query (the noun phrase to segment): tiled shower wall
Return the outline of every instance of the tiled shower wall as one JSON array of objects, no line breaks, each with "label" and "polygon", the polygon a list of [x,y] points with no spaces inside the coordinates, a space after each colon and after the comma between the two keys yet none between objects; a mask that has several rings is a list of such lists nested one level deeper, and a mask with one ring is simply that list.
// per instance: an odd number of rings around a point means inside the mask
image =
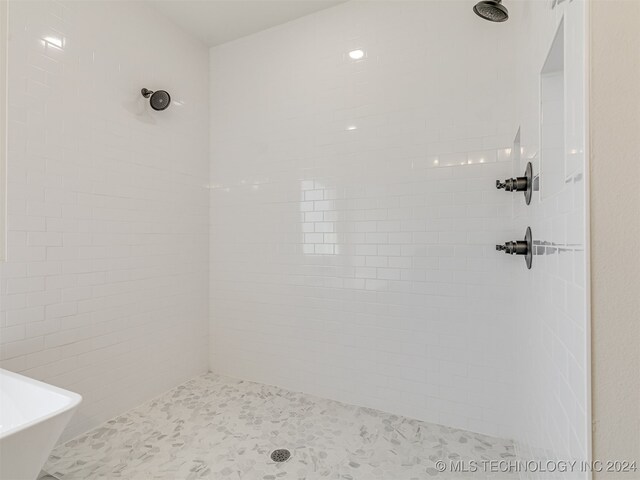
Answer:
[{"label": "tiled shower wall", "polygon": [[[153,396],[207,369],[208,199],[206,184],[208,173],[208,91],[207,50],[149,8],[133,2],[14,2],[9,3],[9,30],[8,263],[1,265],[1,366],[79,392],[85,398],[65,436],[78,433]],[[153,112],[139,93],[142,87],[169,90],[175,101],[166,112]]]},{"label": "tiled shower wall", "polygon": [[[211,366],[214,371],[489,434],[513,436],[514,380],[514,328],[509,291],[518,260],[496,254],[494,245],[512,236],[512,197],[495,189],[495,179],[511,176],[510,149],[516,129],[514,101],[514,47],[503,39],[512,27],[480,21],[465,2],[350,2],[211,50]],[[351,59],[348,52],[360,49],[365,53],[361,60]]]},{"label": "tiled shower wall", "polygon": [[[521,128],[521,160],[514,163],[514,176],[523,173],[527,160],[532,162],[535,174],[540,174],[539,191],[534,193],[531,205],[526,206],[520,196],[514,199],[514,235],[519,238],[530,224],[537,247],[531,271],[517,269],[513,286],[519,313],[514,319],[517,334],[513,341],[519,346],[517,383],[520,453],[527,458],[587,459],[590,451],[589,356],[588,277],[586,254],[586,162],[585,57],[586,1],[575,0],[571,2],[560,2],[553,10],[550,2],[518,2],[510,20],[520,26],[515,34],[517,49],[517,99],[518,117]],[[544,131],[540,123],[549,121],[548,108],[546,118],[541,118],[541,73],[554,38],[562,23],[564,30],[564,84],[559,87],[563,91],[564,131]],[[544,157],[545,135],[564,144],[560,159]],[[585,478],[586,474],[576,474],[570,478]],[[547,472],[541,478],[555,478]],[[565,473],[558,478],[569,478]]]}]

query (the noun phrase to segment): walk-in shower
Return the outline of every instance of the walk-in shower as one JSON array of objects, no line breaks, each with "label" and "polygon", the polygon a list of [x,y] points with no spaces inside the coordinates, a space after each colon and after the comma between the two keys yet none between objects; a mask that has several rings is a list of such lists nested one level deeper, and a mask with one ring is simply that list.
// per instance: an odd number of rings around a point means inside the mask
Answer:
[{"label": "walk-in shower", "polygon": [[[584,1],[510,1],[471,0],[304,2],[158,1],[9,1],[7,259],[0,267],[0,366],[82,395],[83,401],[43,469],[66,480],[99,478],[164,479],[351,478],[355,480],[450,478],[474,460],[587,459],[589,429],[585,225]],[[109,91],[111,102],[92,93]]]}]

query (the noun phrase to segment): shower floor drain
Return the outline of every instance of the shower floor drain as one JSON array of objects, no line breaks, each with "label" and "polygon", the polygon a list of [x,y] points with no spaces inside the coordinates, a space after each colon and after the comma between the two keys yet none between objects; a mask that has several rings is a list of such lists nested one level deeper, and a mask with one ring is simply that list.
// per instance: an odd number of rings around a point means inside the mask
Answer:
[{"label": "shower floor drain", "polygon": [[291,456],[291,454],[289,450],[285,449],[276,449],[271,453],[270,457],[272,461],[280,463],[281,462],[286,462]]}]

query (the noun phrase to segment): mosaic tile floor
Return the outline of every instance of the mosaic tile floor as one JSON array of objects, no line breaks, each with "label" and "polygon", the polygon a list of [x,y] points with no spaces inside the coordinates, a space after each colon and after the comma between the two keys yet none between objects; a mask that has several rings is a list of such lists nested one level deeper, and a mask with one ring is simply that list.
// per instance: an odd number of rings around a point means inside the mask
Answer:
[{"label": "mosaic tile floor", "polygon": [[[512,475],[479,473],[470,474],[439,472],[436,467],[437,460],[510,460],[515,458],[513,446],[509,441],[449,428],[268,386],[210,374],[205,374],[177,387],[161,396],[106,423],[56,448],[44,469],[63,480],[120,479],[144,480],[148,479],[181,480],[201,479],[302,480],[326,479],[359,480],[398,480],[480,478],[515,479]],[[288,448],[292,454],[288,462],[274,463],[269,454],[276,448]]]}]

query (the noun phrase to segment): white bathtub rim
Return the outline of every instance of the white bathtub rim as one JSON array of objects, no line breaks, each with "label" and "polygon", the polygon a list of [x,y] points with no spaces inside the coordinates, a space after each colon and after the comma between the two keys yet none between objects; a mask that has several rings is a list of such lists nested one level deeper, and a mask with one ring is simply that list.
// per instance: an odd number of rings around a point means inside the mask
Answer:
[{"label": "white bathtub rim", "polygon": [[4,369],[0,369],[0,377],[5,375],[12,378],[29,383],[39,388],[59,395],[67,399],[68,403],[52,411],[16,426],[0,432],[0,441],[9,437],[48,420],[75,408],[82,402],[82,397],[80,394],[51,385]]}]

